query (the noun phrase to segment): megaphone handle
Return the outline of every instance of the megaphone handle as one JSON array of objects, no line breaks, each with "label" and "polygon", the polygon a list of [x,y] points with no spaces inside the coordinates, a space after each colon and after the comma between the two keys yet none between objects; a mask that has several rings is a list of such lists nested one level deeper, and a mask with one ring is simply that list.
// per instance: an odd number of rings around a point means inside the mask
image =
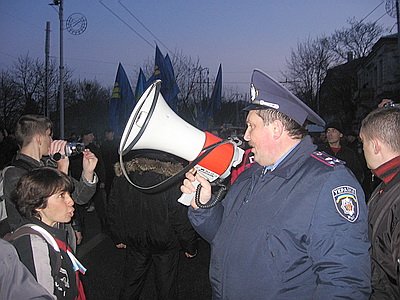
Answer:
[{"label": "megaphone handle", "polygon": [[[184,193],[183,192],[181,196],[178,200],[178,202],[184,205],[189,206],[190,206],[191,202],[195,195],[195,192],[188,194]],[[199,184],[200,183],[196,180],[193,182],[192,183],[196,189]]]}]

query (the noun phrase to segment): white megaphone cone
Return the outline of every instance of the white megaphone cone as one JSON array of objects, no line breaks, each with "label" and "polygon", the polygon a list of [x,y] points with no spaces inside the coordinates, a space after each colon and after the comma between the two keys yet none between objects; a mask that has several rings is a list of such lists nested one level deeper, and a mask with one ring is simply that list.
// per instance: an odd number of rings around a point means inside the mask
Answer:
[{"label": "white megaphone cone", "polygon": [[[144,92],[133,110],[123,133],[119,149],[120,157],[132,150],[147,149],[151,149],[163,151],[180,157],[186,160],[191,161],[195,160],[206,148],[222,141],[220,138],[207,132],[204,132],[192,126],[179,117],[167,104],[160,92],[161,81],[157,80]],[[218,146],[202,159],[198,163],[195,167],[198,171],[211,182],[219,178],[226,178],[230,173],[231,167],[237,165],[241,162],[244,151],[238,147],[236,143],[232,141]],[[193,195],[189,200],[181,200],[184,204],[189,205]],[[122,160],[121,165],[123,169]]]}]

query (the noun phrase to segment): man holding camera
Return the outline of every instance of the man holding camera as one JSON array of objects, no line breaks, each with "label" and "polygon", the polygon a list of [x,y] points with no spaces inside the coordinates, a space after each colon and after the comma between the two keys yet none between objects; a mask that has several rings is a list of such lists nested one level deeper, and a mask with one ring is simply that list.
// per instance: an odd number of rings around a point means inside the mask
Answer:
[{"label": "man holding camera", "polygon": [[[18,121],[16,126],[15,135],[20,148],[19,152],[11,165],[15,167],[8,168],[4,174],[4,201],[6,201],[7,218],[0,223],[0,235],[2,236],[20,226],[23,220],[17,210],[13,201],[13,195],[17,183],[22,175],[33,169],[48,166],[53,166],[68,175],[69,159],[65,152],[67,143],[65,140],[52,140],[52,130],[53,124],[48,118],[38,115],[24,115]],[[94,171],[97,163],[97,158],[93,153],[88,150],[83,150],[83,168],[82,175],[79,181],[74,180],[75,189],[72,197],[77,204],[86,204],[94,194],[96,189],[97,177]],[[75,245],[75,236],[70,234],[72,241],[71,245]],[[58,160],[52,159],[54,154]]]}]

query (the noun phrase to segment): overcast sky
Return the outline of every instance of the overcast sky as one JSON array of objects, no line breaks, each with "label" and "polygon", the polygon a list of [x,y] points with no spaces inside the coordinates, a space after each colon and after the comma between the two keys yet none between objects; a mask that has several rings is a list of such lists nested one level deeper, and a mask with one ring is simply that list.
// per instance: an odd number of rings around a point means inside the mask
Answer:
[{"label": "overcast sky", "polygon": [[[375,0],[195,0],[166,0],[162,1],[146,0],[105,0],[101,1],[89,0],[64,0],[64,20],[76,12],[85,16],[87,20],[87,30],[80,35],[72,35],[65,29],[64,36],[64,64],[73,71],[74,79],[94,79],[109,87],[114,83],[118,62],[122,63],[131,81],[133,87],[136,83],[134,75],[147,59],[153,60],[156,41],[164,55],[177,50],[195,59],[199,58],[201,65],[210,69],[210,76],[215,77],[220,63],[222,63],[224,87],[233,87],[240,91],[247,89],[252,70],[258,68],[281,80],[280,75],[285,69],[291,51],[299,42],[325,34],[330,35],[337,29],[346,26],[346,20],[353,17],[370,21],[376,21],[396,32],[395,19],[386,14],[385,5],[387,1]],[[49,0],[0,0],[0,70],[7,69],[21,56],[44,59],[45,29],[46,21],[51,21],[51,46],[50,55],[59,60],[59,24],[57,7],[51,6]]]}]

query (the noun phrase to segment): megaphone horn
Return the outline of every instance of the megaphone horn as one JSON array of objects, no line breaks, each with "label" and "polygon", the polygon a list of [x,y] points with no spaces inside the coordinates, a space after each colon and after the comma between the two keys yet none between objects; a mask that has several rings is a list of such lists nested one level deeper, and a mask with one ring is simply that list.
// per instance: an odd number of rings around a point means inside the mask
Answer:
[{"label": "megaphone horn", "polygon": [[[222,141],[220,138],[208,132],[204,132],[191,125],[179,117],[168,105],[160,92],[161,84],[161,80],[156,80],[142,95],[132,112],[126,126],[122,136],[119,151],[121,157],[132,150],[147,149],[152,149],[166,152],[177,156],[189,161],[195,160],[206,148]],[[230,174],[230,168],[240,163],[244,152],[241,148],[237,147],[237,143],[231,142],[227,143],[223,143],[214,149],[198,163],[195,167],[198,171],[211,182],[220,177],[225,178]]]}]

